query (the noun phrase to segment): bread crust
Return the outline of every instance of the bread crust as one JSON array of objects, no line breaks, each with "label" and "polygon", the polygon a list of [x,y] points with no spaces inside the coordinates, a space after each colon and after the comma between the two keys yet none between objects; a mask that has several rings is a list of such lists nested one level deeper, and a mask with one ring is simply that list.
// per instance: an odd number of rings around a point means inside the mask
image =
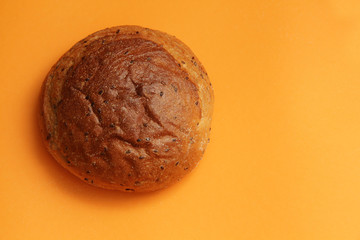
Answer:
[{"label": "bread crust", "polygon": [[41,110],[39,114],[39,121],[43,139],[49,151],[59,164],[87,183],[103,188],[134,192],[154,191],[167,187],[181,179],[196,166],[202,157],[209,140],[211,120],[213,109],[214,96],[212,87],[205,69],[191,50],[178,39],[163,32],[137,26],[118,26],[96,32],[75,44],[69,51],[65,53],[51,69],[43,83],[41,95]]}]

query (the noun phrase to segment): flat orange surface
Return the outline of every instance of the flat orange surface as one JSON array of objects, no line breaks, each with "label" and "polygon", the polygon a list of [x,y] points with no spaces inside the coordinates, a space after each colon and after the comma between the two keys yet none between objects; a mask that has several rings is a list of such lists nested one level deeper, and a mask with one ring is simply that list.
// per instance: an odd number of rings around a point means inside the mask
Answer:
[{"label": "flat orange surface", "polygon": [[[360,1],[319,1],[260,0],[197,1],[193,0],[171,1],[106,1],[27,1],[1,0],[0,5],[0,129],[0,240],[67,239],[87,240],[96,239],[171,239],[318,240],[360,240]],[[126,24],[133,24],[161,30],[176,36],[190,46],[207,69],[215,91],[215,110],[210,144],[200,165],[180,183],[166,190],[148,194],[128,194],[95,188],[83,183],[59,166],[46,151],[40,139],[35,114],[41,84],[50,68],[74,43],[93,32],[107,27]]]}]

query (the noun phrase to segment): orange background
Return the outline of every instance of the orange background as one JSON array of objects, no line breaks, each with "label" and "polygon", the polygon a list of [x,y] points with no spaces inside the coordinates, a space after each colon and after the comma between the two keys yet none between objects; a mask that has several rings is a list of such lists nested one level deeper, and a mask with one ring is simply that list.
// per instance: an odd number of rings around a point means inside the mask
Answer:
[{"label": "orange background", "polygon": [[[227,239],[286,240],[293,239],[360,240],[360,1],[291,1],[287,0],[197,1],[193,0],[171,1],[154,0],[150,1],[24,1],[2,0],[0,4],[0,79],[1,83],[0,102],[0,239],[202,239]],[[81,182],[60,167],[46,151],[40,139],[35,116],[35,111],[41,84],[50,67],[76,42],[91,33],[106,27],[124,24],[134,24],[161,30],[176,36],[190,46],[205,66],[215,89],[215,110],[210,144],[198,168],[178,184],[166,190],[148,194],[129,194],[98,189]]]}]

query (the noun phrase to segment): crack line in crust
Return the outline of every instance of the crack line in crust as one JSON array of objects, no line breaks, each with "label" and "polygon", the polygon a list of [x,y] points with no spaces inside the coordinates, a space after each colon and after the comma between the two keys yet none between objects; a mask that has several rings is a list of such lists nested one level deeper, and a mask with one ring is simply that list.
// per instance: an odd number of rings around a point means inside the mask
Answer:
[{"label": "crack line in crust", "polygon": [[145,148],[143,147],[139,144],[137,144],[127,139],[126,139],[120,135],[118,134],[111,134],[109,138],[111,139],[111,138],[120,140],[125,143],[127,143],[132,146],[132,147],[137,149],[140,148]]},{"label": "crack line in crust", "polygon": [[96,123],[100,125],[102,128],[101,121],[101,117],[97,115],[96,111],[94,111],[94,108],[93,110],[91,99],[86,99],[86,96],[88,95],[85,94],[80,90],[72,86],[70,86],[70,88],[78,92],[79,94],[80,92],[80,95],[84,96],[84,99],[91,104],[88,105],[90,105],[89,109],[91,109],[91,111],[94,115],[96,119],[97,122]]}]

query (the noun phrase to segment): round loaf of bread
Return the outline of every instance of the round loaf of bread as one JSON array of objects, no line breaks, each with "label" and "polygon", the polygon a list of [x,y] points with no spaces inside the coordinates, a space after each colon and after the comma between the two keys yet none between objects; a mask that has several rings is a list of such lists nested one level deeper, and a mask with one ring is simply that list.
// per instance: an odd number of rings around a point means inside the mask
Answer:
[{"label": "round loaf of bread", "polygon": [[153,191],[164,188],[180,180],[196,166],[203,155],[209,139],[214,97],[212,87],[205,69],[191,50],[183,43],[174,37],[162,32],[136,26],[121,26],[102,30],[90,35],[77,43],[59,59],[49,72],[43,84],[41,98],[40,125],[43,138],[50,153],[62,166],[87,183],[103,188],[134,192],[142,192]]}]

